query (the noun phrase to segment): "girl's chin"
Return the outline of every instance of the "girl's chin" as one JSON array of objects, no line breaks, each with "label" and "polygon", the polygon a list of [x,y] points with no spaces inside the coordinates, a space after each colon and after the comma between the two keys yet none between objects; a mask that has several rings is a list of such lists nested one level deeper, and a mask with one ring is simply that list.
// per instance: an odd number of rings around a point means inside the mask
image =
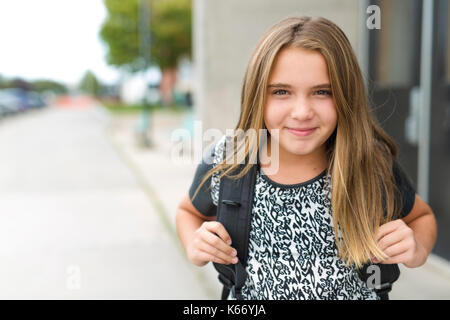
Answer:
[{"label": "girl's chin", "polygon": [[311,153],[312,151],[313,153],[313,149],[310,143],[300,143],[302,144],[296,143],[288,142],[284,145],[283,149],[287,152],[291,154],[300,155],[306,155]]},{"label": "girl's chin", "polygon": [[269,142],[269,146],[273,149],[273,146],[278,144],[279,148],[279,152],[281,151],[290,154],[294,154],[300,156],[310,154],[315,150],[313,141],[303,141],[296,139],[291,139],[291,137],[286,137],[282,137],[278,141],[272,140],[272,143]]}]

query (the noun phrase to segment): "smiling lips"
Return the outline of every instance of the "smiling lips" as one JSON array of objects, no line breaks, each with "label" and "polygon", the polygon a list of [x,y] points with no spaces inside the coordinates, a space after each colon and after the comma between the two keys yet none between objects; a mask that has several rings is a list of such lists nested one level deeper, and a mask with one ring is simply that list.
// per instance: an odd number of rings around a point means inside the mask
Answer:
[{"label": "smiling lips", "polygon": [[316,128],[291,128],[287,127],[285,128],[289,130],[288,131],[297,136],[307,136],[311,134],[315,131]]}]

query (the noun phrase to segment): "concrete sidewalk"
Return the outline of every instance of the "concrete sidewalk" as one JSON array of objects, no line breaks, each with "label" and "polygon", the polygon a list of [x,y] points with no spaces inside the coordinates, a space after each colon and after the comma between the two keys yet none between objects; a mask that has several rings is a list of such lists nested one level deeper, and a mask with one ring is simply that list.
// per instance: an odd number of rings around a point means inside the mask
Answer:
[{"label": "concrete sidewalk", "polygon": [[187,263],[181,252],[176,250],[177,241],[164,224],[143,185],[139,175],[132,171],[133,164],[125,162],[104,131],[110,119],[100,109],[75,105],[63,108],[49,107],[8,118],[0,122],[0,157],[2,161],[0,174],[0,299],[210,299],[214,296],[209,293],[196,274],[197,270]]},{"label": "concrete sidewalk", "polygon": [[[203,267],[198,267],[190,263],[176,233],[175,218],[178,205],[182,198],[187,193],[196,167],[195,163],[175,164],[171,163],[171,135],[173,130],[183,127],[184,115],[168,112],[154,115],[152,121],[153,147],[149,149],[144,149],[139,146],[135,135],[135,130],[138,120],[136,115],[113,115],[99,107],[97,116],[110,119],[108,131],[110,140],[121,155],[122,159],[135,175],[144,191],[151,200],[173,241],[178,251],[183,257],[185,263],[196,276],[200,285],[209,299],[220,299],[222,287],[217,278],[217,273],[211,263]],[[189,294],[184,299],[192,299]]]},{"label": "concrete sidewalk", "polygon": [[[175,217],[178,204],[182,197],[187,193],[195,171],[196,163],[178,164],[171,163],[171,134],[174,130],[183,126],[183,115],[156,113],[153,118],[154,125],[152,129],[155,145],[153,149],[143,150],[136,145],[134,135],[134,128],[136,121],[136,115],[122,116],[112,116],[98,108],[100,116],[111,119],[109,129],[111,140],[123,156],[124,160],[140,180],[142,186],[146,189],[149,196],[158,208],[159,213],[171,235],[178,241],[175,230]],[[390,299],[450,299],[450,263],[432,254],[425,265],[419,268],[409,269],[400,264],[401,275],[390,295]],[[221,286],[217,279],[217,274],[211,263],[201,268],[193,266],[199,280],[211,299],[220,299]]]}]

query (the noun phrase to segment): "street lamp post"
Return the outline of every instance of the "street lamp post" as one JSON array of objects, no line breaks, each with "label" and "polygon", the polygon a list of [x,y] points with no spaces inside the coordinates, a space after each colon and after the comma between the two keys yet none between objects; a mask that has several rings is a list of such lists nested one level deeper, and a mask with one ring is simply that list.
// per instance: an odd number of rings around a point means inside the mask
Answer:
[{"label": "street lamp post", "polygon": [[152,119],[150,107],[148,99],[148,83],[145,74],[151,62],[151,51],[150,53],[151,45],[150,20],[150,0],[139,0],[138,13],[138,30],[140,46],[140,54],[143,66],[143,76],[145,83],[145,89],[141,101],[143,108],[140,113],[136,129],[138,144],[148,148],[152,146],[151,136],[149,138],[149,133],[151,130],[151,121]]}]

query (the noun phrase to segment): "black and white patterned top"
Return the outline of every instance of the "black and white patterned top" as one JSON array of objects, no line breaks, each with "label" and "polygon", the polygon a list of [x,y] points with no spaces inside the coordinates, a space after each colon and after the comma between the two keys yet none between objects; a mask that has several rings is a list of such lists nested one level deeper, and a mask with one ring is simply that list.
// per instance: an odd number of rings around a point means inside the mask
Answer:
[{"label": "black and white patterned top", "polygon": [[[242,293],[244,299],[259,300],[283,300],[330,299],[334,300],[353,299],[378,299],[376,292],[360,279],[353,265],[346,267],[344,262],[339,258],[334,235],[333,219],[330,207],[330,186],[326,184],[326,170],[307,182],[291,185],[283,185],[270,180],[258,167],[254,195],[250,229],[248,255],[246,267],[247,277]],[[193,205],[201,212],[209,216],[214,216],[217,206],[220,181],[216,172],[210,180],[211,189],[193,200]],[[212,154],[214,158],[208,169],[222,161],[224,137],[215,146]],[[190,193],[191,199],[197,185],[198,176],[207,169],[205,165],[199,165]],[[409,184],[409,202],[415,192]],[[413,206],[409,203],[410,208],[405,208],[409,212]],[[230,292],[228,299],[233,299]]]}]

